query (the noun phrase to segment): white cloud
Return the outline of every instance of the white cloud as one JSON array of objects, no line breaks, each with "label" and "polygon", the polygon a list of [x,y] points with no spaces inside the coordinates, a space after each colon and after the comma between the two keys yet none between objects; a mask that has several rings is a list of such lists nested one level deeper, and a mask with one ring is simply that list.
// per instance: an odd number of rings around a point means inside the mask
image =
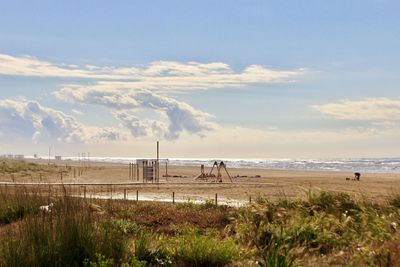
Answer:
[{"label": "white cloud", "polygon": [[[167,139],[176,139],[184,132],[204,136],[204,133],[212,129],[215,125],[210,122],[211,115],[196,109],[185,103],[164,95],[165,92],[200,90],[215,88],[223,88],[242,87],[253,84],[285,83],[294,81],[306,72],[304,69],[290,70],[275,70],[259,65],[250,65],[239,71],[233,70],[228,64],[221,62],[202,63],[194,62],[156,61],[144,66],[126,67],[117,67],[88,65],[80,66],[69,64],[58,64],[28,56],[15,56],[0,54],[0,75],[4,75],[90,79],[93,84],[89,85],[72,84],[63,86],[60,90],[54,93],[59,99],[74,103],[98,105],[108,108],[121,123],[135,137],[155,135]],[[135,113],[139,111],[151,109],[161,116],[161,120],[139,118]],[[79,110],[71,110],[74,115],[83,115]]]},{"label": "white cloud", "polygon": [[112,141],[127,140],[127,139],[124,132],[120,129],[114,128],[109,128],[89,127],[85,127],[88,128],[88,134],[89,138],[85,141],[88,143],[98,143],[106,141]]},{"label": "white cloud", "polygon": [[115,129],[103,128],[89,128],[79,123],[72,117],[60,111],[42,106],[38,102],[21,99],[6,99],[0,101],[0,139],[4,140],[29,139],[36,143],[52,141],[72,143],[89,142],[101,140],[115,140],[119,137],[119,133]]},{"label": "white cloud", "polygon": [[[97,88],[79,88],[75,86],[62,88],[53,94],[59,99],[68,102],[74,103],[98,105],[110,109],[123,126],[130,130],[133,136],[137,137],[142,136],[146,136],[151,134],[168,139],[176,139],[183,132],[202,135],[207,131],[212,130],[214,124],[209,121],[211,115],[196,109],[186,103],[176,100],[172,98],[151,92],[147,90],[123,89],[110,89],[106,90]],[[168,120],[167,124],[160,121],[141,119],[131,113],[137,111],[149,108]]]},{"label": "white cloud", "polygon": [[183,91],[203,89],[233,87],[241,87],[252,84],[261,84],[294,82],[300,76],[306,73],[306,69],[286,70],[274,70],[261,65],[250,65],[246,67],[241,71],[234,71],[228,64],[220,62],[203,63],[195,62],[188,62],[184,63],[172,61],[160,61],[151,63],[147,66],[133,67],[103,67],[91,65],[80,67],[75,65],[57,64],[27,56],[19,57],[2,54],[0,54],[0,74],[7,75],[49,77],[74,78],[83,78],[92,79],[98,81],[98,86],[105,86],[115,88],[127,87],[130,88],[166,91]]},{"label": "white cloud", "polygon": [[141,119],[129,113],[125,112],[115,112],[114,114],[116,118],[120,121],[122,126],[128,129],[134,137],[148,136],[152,134],[156,136],[168,138],[168,130],[167,126],[163,123],[155,120]]},{"label": "white cloud", "polygon": [[83,112],[80,111],[75,109],[73,109],[71,110],[73,114],[80,116],[83,115]]},{"label": "white cloud", "polygon": [[383,97],[379,98],[367,98],[360,100],[342,100],[337,102],[319,105],[313,105],[312,108],[313,108],[321,113],[332,117],[336,119],[345,120],[353,120],[368,121],[376,123],[396,122],[400,121],[400,98],[388,98]]}]

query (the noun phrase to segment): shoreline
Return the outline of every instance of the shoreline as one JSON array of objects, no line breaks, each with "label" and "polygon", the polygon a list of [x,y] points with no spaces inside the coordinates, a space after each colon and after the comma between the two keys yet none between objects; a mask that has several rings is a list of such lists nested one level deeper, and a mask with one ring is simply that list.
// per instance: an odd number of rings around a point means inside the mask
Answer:
[{"label": "shoreline", "polygon": [[[321,172],[334,173],[349,173],[360,172],[366,174],[375,174],[379,175],[384,174],[390,175],[392,174],[396,174],[400,175],[400,167],[398,171],[363,171],[361,167],[357,169],[351,170],[336,170],[322,169],[282,168],[272,168],[252,166],[245,167],[237,166],[232,166],[227,163],[227,168],[234,170],[242,171],[247,170],[254,171],[258,170],[263,171],[272,171],[295,172],[311,172],[317,173]],[[40,158],[37,159],[33,158],[25,158],[24,161],[31,162],[41,164],[48,164],[50,161],[50,164],[63,165],[67,164],[75,167],[79,166],[84,167],[95,166],[99,167],[106,166],[128,166],[130,163],[118,162],[111,162],[90,160],[89,162],[84,163],[83,161],[79,161],[70,159],[64,159],[60,160],[50,159],[51,160]],[[187,164],[181,165],[172,163],[168,163],[168,167],[187,168],[199,168],[200,164],[195,164],[191,165]],[[212,166],[212,164],[209,165],[211,166],[205,165],[206,168]],[[163,167],[161,163],[159,168]]]}]

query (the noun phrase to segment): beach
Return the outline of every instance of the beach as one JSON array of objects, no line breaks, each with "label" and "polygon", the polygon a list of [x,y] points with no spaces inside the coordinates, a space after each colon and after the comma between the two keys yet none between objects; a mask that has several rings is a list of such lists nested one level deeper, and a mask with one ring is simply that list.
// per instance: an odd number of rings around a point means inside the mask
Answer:
[{"label": "beach", "polygon": [[[38,173],[27,174],[23,173],[13,175],[16,183],[62,183],[72,187],[80,185],[88,187],[88,195],[108,197],[109,191],[113,190],[113,198],[122,198],[125,189],[129,198],[135,198],[138,190],[139,199],[148,200],[172,200],[172,193],[177,201],[190,200],[206,201],[214,199],[216,193],[221,201],[247,201],[261,196],[273,200],[284,198],[296,199],[306,197],[310,192],[327,191],[348,193],[358,198],[364,198],[376,201],[385,201],[388,196],[398,192],[400,187],[400,173],[361,173],[360,181],[353,180],[354,174],[350,172],[278,170],[247,168],[227,168],[232,179],[232,183],[226,173],[221,169],[222,183],[214,182],[212,178],[207,181],[195,180],[194,177],[200,174],[200,166],[168,166],[168,177],[166,177],[165,165],[160,166],[160,179],[159,183],[137,181],[129,179],[129,166],[124,164],[97,162],[91,162],[84,167],[81,162],[66,160],[51,161],[51,164],[55,164],[61,168],[65,168],[61,177],[58,172],[44,175],[40,182]],[[11,182],[10,175],[0,175],[0,182]],[[29,160],[32,162],[47,165],[49,161],[43,160]],[[210,173],[210,166],[205,166],[205,173]],[[113,189],[108,189],[110,184],[114,184]],[[79,169],[83,172],[80,176]]]}]

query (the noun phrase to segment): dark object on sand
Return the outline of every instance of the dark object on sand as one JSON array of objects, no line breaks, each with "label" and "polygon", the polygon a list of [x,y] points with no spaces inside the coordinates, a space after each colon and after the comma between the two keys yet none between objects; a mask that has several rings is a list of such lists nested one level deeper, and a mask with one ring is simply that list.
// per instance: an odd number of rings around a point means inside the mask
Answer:
[{"label": "dark object on sand", "polygon": [[357,172],[356,173],[355,171],[354,176],[353,178],[346,177],[347,182],[348,181],[350,180],[355,181],[360,181],[360,179],[361,173]]}]

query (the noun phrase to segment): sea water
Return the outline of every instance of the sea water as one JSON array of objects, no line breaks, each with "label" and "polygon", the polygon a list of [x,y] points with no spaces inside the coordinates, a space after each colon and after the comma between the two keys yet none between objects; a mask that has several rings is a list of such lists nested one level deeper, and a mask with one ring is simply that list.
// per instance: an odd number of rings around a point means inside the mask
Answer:
[{"label": "sea water", "polygon": [[[211,167],[214,161],[224,161],[229,168],[273,169],[280,170],[297,170],[320,171],[345,171],[369,173],[400,173],[400,158],[342,158],[320,159],[292,159],[288,158],[282,159],[272,159],[268,158],[262,159],[237,159],[227,158],[223,159],[201,158],[170,158],[169,160],[161,159],[161,164],[167,161],[169,165],[182,166],[199,166],[202,164]],[[90,161],[94,162],[117,163],[127,164],[135,162],[136,158],[126,157],[90,157]],[[79,157],[64,157],[62,159],[79,160]]]}]

